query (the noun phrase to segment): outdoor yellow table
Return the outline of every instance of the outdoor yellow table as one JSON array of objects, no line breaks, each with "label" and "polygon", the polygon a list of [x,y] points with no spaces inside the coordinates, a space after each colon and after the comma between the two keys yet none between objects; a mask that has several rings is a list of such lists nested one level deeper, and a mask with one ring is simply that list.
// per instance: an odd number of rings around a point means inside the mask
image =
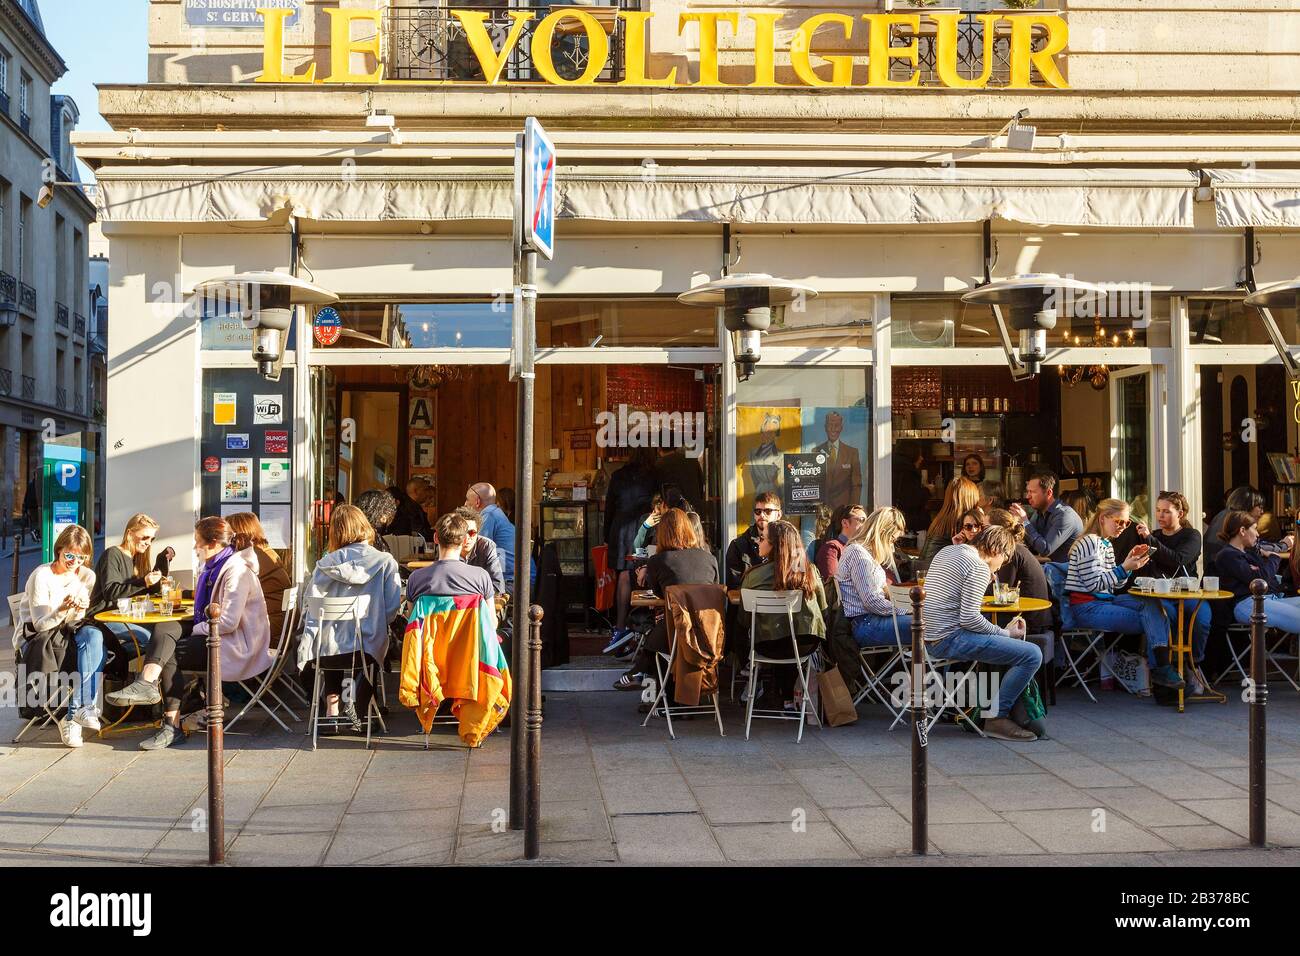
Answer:
[{"label": "outdoor yellow table", "polygon": [[[1200,605],[1207,600],[1218,600],[1231,598],[1233,593],[1226,591],[1175,591],[1164,593],[1132,589],[1127,593],[1140,598],[1175,601],[1178,605],[1178,621],[1171,635],[1171,663],[1176,660],[1175,667],[1185,682],[1189,669],[1204,689],[1202,694],[1192,697],[1185,697],[1185,687],[1179,690],[1179,713],[1184,711],[1185,700],[1199,701],[1210,700],[1226,704],[1227,696],[1213,690],[1192,658],[1192,632]],[[1186,613],[1185,606],[1190,601],[1197,602],[1190,614]],[[1186,667],[1184,661],[1185,656],[1188,660]]]},{"label": "outdoor yellow table", "polygon": [[414,560],[406,562],[405,567],[411,570],[416,570],[432,566],[436,562],[429,560]]},{"label": "outdoor yellow table", "polygon": [[[651,591],[639,590],[632,593],[630,604],[632,607],[655,608],[663,608],[665,603],[663,598],[656,595]],[[740,604],[740,589],[731,589],[727,592],[730,604]]]},{"label": "outdoor yellow table", "polygon": [[[174,602],[174,613],[167,616],[153,611],[142,618],[134,618],[129,614],[123,615],[113,611],[105,611],[95,615],[95,620],[104,623],[116,623],[146,625],[180,621],[193,616],[193,602]],[[161,721],[152,721],[128,727],[121,726],[130,716],[134,709],[132,704],[118,721],[101,729],[99,733],[101,737],[116,729],[120,732],[154,729],[161,725]]]},{"label": "outdoor yellow table", "polygon": [[994,604],[992,597],[985,597],[981,609],[981,613],[990,615],[996,624],[999,614],[1016,614],[1046,610],[1052,606],[1049,600],[1027,597],[1022,597],[1012,604]]}]

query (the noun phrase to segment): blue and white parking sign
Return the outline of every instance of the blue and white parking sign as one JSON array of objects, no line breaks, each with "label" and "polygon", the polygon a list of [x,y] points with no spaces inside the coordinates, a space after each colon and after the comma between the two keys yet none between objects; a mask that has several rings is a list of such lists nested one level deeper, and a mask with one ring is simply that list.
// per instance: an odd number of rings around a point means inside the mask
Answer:
[{"label": "blue and white parking sign", "polygon": [[524,192],[522,233],[524,244],[549,260],[553,258],[554,247],[556,154],[554,146],[542,126],[532,117],[528,117],[525,124],[524,147]]},{"label": "blue and white parking sign", "polygon": [[59,485],[66,491],[70,493],[76,493],[80,491],[80,465],[72,461],[57,461],[54,466],[54,474]]}]

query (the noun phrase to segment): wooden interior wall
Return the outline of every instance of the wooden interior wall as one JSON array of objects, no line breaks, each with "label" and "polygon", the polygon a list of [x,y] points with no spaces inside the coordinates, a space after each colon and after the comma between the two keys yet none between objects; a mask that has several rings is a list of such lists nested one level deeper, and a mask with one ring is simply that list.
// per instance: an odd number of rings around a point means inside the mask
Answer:
[{"label": "wooden interior wall", "polygon": [[[509,381],[507,368],[498,366],[472,366],[464,368],[460,379],[440,386],[437,391],[437,513],[441,514],[463,504],[466,487],[477,481],[487,481],[499,488],[514,486],[516,416],[515,385]],[[538,411],[542,406],[542,396],[539,388]]]},{"label": "wooden interior wall", "polygon": [[[538,424],[537,445],[542,473],[548,468],[555,472],[593,472],[603,452],[595,443],[596,427],[595,416],[605,408],[606,366],[559,365],[542,367],[548,374],[545,379],[539,376],[537,416]],[[550,459],[550,449],[559,449],[559,460]]]}]

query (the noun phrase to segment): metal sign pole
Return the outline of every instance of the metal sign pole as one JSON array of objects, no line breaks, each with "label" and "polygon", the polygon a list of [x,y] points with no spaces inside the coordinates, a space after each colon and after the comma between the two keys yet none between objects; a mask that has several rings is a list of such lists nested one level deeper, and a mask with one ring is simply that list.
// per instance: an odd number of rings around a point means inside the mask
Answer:
[{"label": "metal sign pole", "polygon": [[911,750],[912,792],[912,851],[914,855],[926,855],[928,844],[928,791],[926,715],[924,690],[925,672],[924,624],[922,611],[924,596],[924,589],[918,586],[910,590],[913,615],[911,634],[911,683],[910,704],[912,731]]},{"label": "metal sign pole", "polygon": [[1264,580],[1256,579],[1251,584],[1252,601],[1249,711],[1248,738],[1248,798],[1249,843],[1260,848],[1266,844],[1267,819],[1266,808],[1266,741],[1267,665],[1265,635],[1267,624],[1263,601],[1268,587]]}]

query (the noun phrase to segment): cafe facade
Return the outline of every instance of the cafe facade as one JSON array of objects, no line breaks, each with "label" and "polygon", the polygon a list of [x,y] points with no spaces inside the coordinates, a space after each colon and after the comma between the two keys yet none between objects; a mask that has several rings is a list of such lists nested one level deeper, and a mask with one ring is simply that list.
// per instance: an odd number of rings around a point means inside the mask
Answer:
[{"label": "cafe facade", "polygon": [[[535,502],[543,538],[571,540],[565,572],[588,577],[603,484],[639,441],[684,445],[702,469],[701,513],[716,548],[746,526],[755,493],[784,488],[786,456],[825,454],[831,464],[817,503],[885,505],[914,473],[935,493],[963,467],[1012,498],[1038,467],[1063,475],[1063,486],[1126,498],[1141,512],[1163,488],[1183,490],[1197,515],[1219,509],[1226,489],[1245,482],[1264,489],[1279,515],[1296,512],[1300,399],[1244,290],[1300,276],[1300,43],[1300,8],[1187,0],[1174,9],[1140,0],[1046,3],[1026,12],[984,0],[918,10],[903,2],[712,5],[667,0],[581,5],[285,2],[247,22],[206,18],[222,4],[152,0],[149,84],[101,87],[100,108],[114,131],[77,136],[78,155],[94,167],[111,266],[106,530],[140,509],[155,515],[185,570],[191,524],[201,514],[256,510],[301,577],[316,558],[328,504],[420,475],[431,483],[439,512],[461,503],[468,483],[515,484],[515,387],[509,376],[514,283],[511,247],[515,136],[533,115],[558,148],[556,255],[539,263]],[[961,301],[983,281],[1030,273],[1070,275],[1108,289],[1101,306],[1062,314],[1037,377],[1014,379],[990,308]],[[295,274],[339,296],[336,306],[300,310],[277,383],[259,376],[239,320],[194,294],[203,281],[265,269]],[[739,371],[721,317],[677,297],[724,274],[765,273],[810,289],[775,318],[752,375]],[[636,431],[634,416],[672,416],[700,427]],[[1294,314],[1274,313],[1287,343],[1300,346]]]}]

